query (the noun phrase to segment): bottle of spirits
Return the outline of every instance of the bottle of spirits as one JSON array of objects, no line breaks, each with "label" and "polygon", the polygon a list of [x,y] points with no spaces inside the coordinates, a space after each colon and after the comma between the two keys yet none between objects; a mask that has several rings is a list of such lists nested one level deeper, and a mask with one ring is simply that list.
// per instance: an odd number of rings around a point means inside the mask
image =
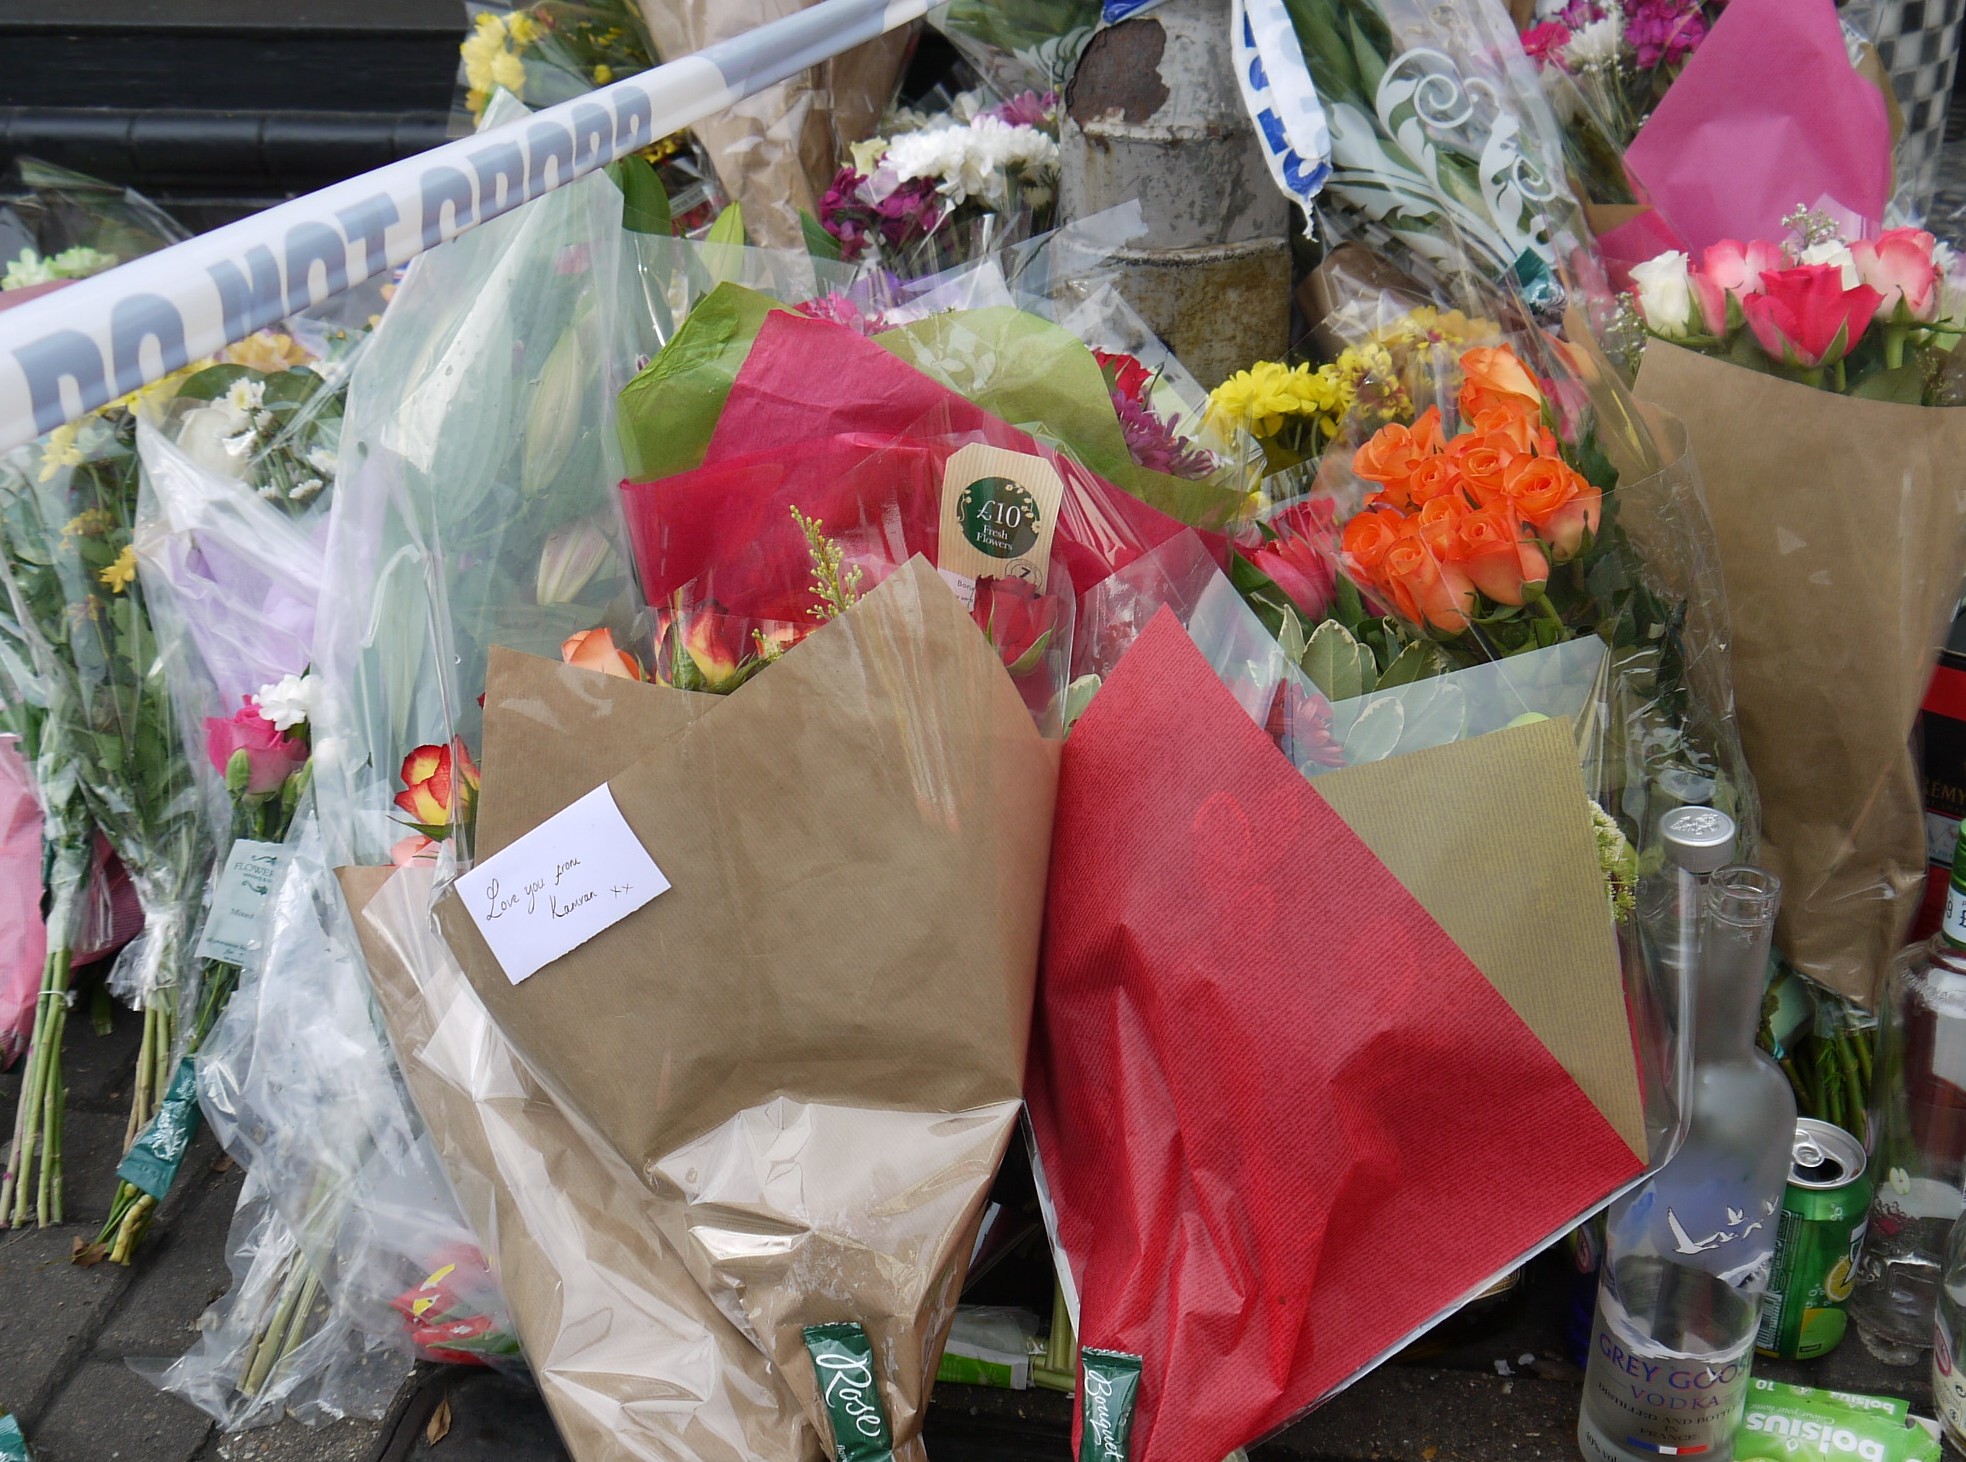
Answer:
[{"label": "bottle of spirits", "polygon": [[[1793,1093],[1778,1067],[1755,1047],[1755,1038],[1780,884],[1771,873],[1733,864],[1708,879],[1693,957],[1693,1067],[1686,1098],[1689,1125],[1681,1148],[1657,1173],[1611,1208],[1579,1426],[1579,1446],[1591,1462],[1650,1462],[1662,1455],[1700,1455],[1704,1462],[1732,1462],[1734,1435],[1743,1410],[1762,1293],[1765,1289],[1789,1164],[1796,1113]],[[1661,825],[1668,860],[1697,876],[1713,852],[1696,838],[1675,837],[1672,818],[1695,809],[1678,809]]]},{"label": "bottle of spirits", "polygon": [[1940,1270],[1948,1233],[1962,1210],[1961,1184],[1966,1175],[1966,856],[1956,850],[1942,927],[1929,941],[1910,946],[1895,959],[1879,1007],[1879,1031],[1868,1114],[1874,1191],[1865,1246],[1849,1314],[1867,1348],[1886,1362],[1908,1365],[1931,1343]]}]

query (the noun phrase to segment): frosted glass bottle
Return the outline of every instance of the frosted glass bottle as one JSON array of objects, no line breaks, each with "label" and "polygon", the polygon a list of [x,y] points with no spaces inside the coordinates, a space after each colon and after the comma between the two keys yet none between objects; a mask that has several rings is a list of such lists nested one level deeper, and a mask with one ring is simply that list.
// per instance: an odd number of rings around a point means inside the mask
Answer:
[{"label": "frosted glass bottle", "polygon": [[[1592,1462],[1652,1462],[1660,1455],[1695,1453],[1706,1462],[1731,1462],[1790,1159],[1796,1112],[1793,1092],[1777,1066],[1755,1046],[1755,1039],[1780,884],[1770,872],[1735,864],[1712,875],[1697,933],[1688,1132],[1678,1153],[1647,1182],[1612,1207],[1579,1425],[1579,1447]],[[1667,826],[1667,857],[1697,863],[1700,850],[1676,843]]]}]

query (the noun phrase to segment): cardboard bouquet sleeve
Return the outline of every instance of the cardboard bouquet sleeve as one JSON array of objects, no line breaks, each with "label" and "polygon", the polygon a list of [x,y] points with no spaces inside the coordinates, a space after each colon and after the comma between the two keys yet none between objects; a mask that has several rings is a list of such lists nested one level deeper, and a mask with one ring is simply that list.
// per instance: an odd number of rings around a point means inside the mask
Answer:
[{"label": "cardboard bouquet sleeve", "polygon": [[646,1190],[633,1172],[550,1094],[489,1017],[429,919],[431,867],[343,869],[341,882],[356,917],[375,995],[413,1097],[437,1143],[454,1189],[504,1291],[525,1354],[565,1442],[576,1458],[645,1462],[820,1462],[820,1441],[764,1355],[718,1311],[672,1251],[648,1231]]},{"label": "cardboard bouquet sleeve", "polygon": [[1655,340],[1647,345],[1636,391],[1682,419],[1700,461],[1732,626],[1731,667],[1741,741],[1762,796],[1763,836],[1759,859],[1784,880],[1776,943],[1795,966],[1821,984],[1869,1004],[1916,911],[1927,863],[1920,788],[1909,741],[1966,565],[1966,499],[1956,479],[1966,452],[1966,411],[1860,399],[1810,388]]},{"label": "cardboard bouquet sleeve", "polygon": [[[1317,1404],[1641,1174],[1648,1144],[1616,942],[1569,720],[1556,716],[1307,780],[1164,608],[1137,637],[1070,734],[1060,778],[1040,1009],[1026,1089],[1041,1180],[1084,1351],[1081,1418],[1113,1456],[1164,1462],[1225,1455]],[[1130,1444],[1115,1446],[1111,1364],[1138,1378]]]},{"label": "cardboard bouquet sleeve", "polygon": [[454,891],[437,906],[440,925],[476,998],[540,1080],[646,1187],[648,1221],[719,1310],[766,1354],[822,1434],[831,1435],[805,1330],[844,1322],[864,1329],[899,1455],[919,1455],[920,1418],[986,1191],[1016,1121],[1029,1030],[1057,763],[990,645],[934,570],[916,559],[727,697],[623,682],[514,654],[494,654],[487,686],[478,865],[605,782],[625,822],[668,880],[669,891],[515,985]]}]

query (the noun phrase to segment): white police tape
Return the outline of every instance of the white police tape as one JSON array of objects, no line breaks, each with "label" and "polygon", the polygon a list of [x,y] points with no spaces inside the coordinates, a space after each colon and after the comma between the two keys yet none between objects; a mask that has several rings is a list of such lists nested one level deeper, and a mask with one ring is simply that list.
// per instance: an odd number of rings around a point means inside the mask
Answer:
[{"label": "white police tape", "polygon": [[1332,146],[1328,123],[1291,20],[1281,0],[1232,0],[1230,24],[1233,67],[1269,170],[1278,187],[1310,215],[1311,201],[1330,177]]},{"label": "white police tape", "polygon": [[0,313],[0,451],[11,449],[354,284],[394,269],[424,250],[683,128],[761,89],[925,14],[933,0],[824,0],[810,8],[566,103],[322,189]]}]

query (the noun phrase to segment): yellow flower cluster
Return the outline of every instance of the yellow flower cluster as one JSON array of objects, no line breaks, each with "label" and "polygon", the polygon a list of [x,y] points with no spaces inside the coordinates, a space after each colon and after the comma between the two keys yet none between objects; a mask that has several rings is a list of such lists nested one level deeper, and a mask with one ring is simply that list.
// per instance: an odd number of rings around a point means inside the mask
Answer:
[{"label": "yellow flower cluster", "polygon": [[1352,385],[1330,367],[1289,366],[1275,361],[1259,361],[1247,370],[1236,373],[1210,393],[1207,408],[1207,425],[1224,433],[1240,428],[1261,441],[1277,437],[1288,425],[1313,424],[1326,437],[1335,433],[1337,423],[1351,404]]},{"label": "yellow flower cluster", "polygon": [[86,417],[59,425],[47,435],[37,480],[43,483],[52,481],[62,470],[82,465],[84,454],[78,439],[81,427]]},{"label": "yellow flower cluster", "polygon": [[133,546],[126,544],[114,561],[100,572],[98,580],[113,593],[122,593],[137,576],[137,563]]},{"label": "yellow flower cluster", "polygon": [[539,27],[524,11],[505,15],[485,11],[476,17],[472,32],[460,46],[469,90],[467,102],[474,117],[481,115],[493,89],[502,88],[517,95],[523,92],[526,72],[518,53],[539,36]]},{"label": "yellow flower cluster", "polygon": [[109,531],[115,521],[105,509],[96,508],[85,510],[70,520],[63,528],[62,535],[65,543],[81,537],[97,537]]}]

